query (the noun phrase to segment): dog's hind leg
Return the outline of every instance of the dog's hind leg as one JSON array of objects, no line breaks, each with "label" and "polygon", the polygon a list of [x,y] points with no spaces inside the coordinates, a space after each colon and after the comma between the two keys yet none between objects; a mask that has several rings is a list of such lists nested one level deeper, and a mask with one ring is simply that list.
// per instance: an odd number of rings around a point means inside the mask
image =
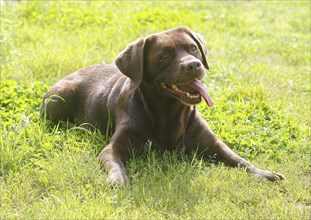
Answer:
[{"label": "dog's hind leg", "polygon": [[70,122],[74,122],[75,118],[75,114],[77,107],[77,100],[75,96],[77,96],[75,89],[71,87],[63,86],[65,87],[61,87],[55,86],[57,87],[54,87],[44,95],[44,96],[40,109],[42,118],[43,117],[46,119],[50,120],[55,124],[56,124],[60,121],[64,121],[69,120]]}]

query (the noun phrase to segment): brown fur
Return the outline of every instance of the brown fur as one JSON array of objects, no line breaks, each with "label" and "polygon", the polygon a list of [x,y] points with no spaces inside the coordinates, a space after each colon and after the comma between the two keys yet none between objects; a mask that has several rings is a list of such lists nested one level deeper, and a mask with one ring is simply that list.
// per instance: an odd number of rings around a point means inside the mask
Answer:
[{"label": "brown fur", "polygon": [[[99,64],[79,70],[65,77],[55,84],[50,91],[45,94],[42,104],[41,111],[46,111],[49,119],[55,123],[65,119],[79,124],[84,123],[94,124],[105,135],[109,120],[112,122],[111,128],[113,133],[109,144],[102,151],[99,156],[108,175],[108,181],[112,184],[124,184],[127,180],[124,164],[128,160],[133,149],[142,152],[147,141],[151,141],[153,146],[159,149],[182,149],[187,153],[194,151],[207,157],[214,156],[217,160],[234,167],[238,166],[245,167],[247,171],[272,181],[285,179],[283,175],[258,169],[250,163],[233,152],[229,147],[216,137],[208,125],[200,116],[199,112],[196,108],[197,101],[190,100],[170,94],[161,87],[161,83],[169,83],[179,85],[183,85],[193,80],[203,79],[204,69],[208,69],[206,58],[206,47],[203,40],[199,35],[184,27],[180,27],[141,38],[127,46],[119,55],[116,60],[116,65]],[[48,98],[55,99],[47,103]]]}]

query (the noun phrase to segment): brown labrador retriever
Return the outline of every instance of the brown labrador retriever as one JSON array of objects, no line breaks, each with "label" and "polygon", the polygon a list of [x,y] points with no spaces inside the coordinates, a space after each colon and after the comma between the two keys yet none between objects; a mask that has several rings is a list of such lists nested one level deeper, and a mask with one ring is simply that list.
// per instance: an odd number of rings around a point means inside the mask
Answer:
[{"label": "brown labrador retriever", "polygon": [[55,123],[65,119],[78,124],[85,123],[90,123],[99,129],[104,135],[109,127],[113,133],[108,145],[101,151],[99,158],[108,174],[108,181],[112,184],[122,184],[128,181],[124,164],[129,158],[133,150],[143,151],[145,145],[148,140],[156,149],[182,149],[187,153],[195,151],[207,157],[213,156],[216,160],[233,167],[245,167],[247,171],[272,181],[285,179],[283,175],[259,169],[233,152],[228,146],[216,137],[205,121],[201,118],[196,106],[203,98],[209,107],[213,104],[206,90],[200,81],[204,75],[204,68],[209,69],[206,59],[206,47],[202,38],[196,33],[184,27],[180,27],[138,39],[126,47],[118,56],[114,65],[100,64],[82,69],[67,76],[54,85],[50,91],[45,94],[41,107],[41,112],[46,112],[46,116]]}]

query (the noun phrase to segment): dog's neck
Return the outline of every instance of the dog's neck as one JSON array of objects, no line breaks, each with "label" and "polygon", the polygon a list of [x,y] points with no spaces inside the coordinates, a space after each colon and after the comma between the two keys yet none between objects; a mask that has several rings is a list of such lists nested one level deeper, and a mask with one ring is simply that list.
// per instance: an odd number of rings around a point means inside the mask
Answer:
[{"label": "dog's neck", "polygon": [[191,120],[193,113],[195,107],[185,105],[161,91],[161,89],[147,83],[143,82],[137,90],[135,90],[135,99],[144,103],[144,109],[142,109],[142,116],[146,117],[153,129],[158,135],[162,142],[169,144],[179,144],[190,120]]},{"label": "dog's neck", "polygon": [[191,106],[188,106],[183,104],[179,101],[163,92],[160,87],[157,87],[153,85],[151,85],[145,82],[143,82],[140,86],[135,92],[140,94],[144,100],[145,106],[148,110],[150,112],[155,116],[158,116],[168,120],[177,116],[182,117],[184,113],[188,112],[191,110]]}]

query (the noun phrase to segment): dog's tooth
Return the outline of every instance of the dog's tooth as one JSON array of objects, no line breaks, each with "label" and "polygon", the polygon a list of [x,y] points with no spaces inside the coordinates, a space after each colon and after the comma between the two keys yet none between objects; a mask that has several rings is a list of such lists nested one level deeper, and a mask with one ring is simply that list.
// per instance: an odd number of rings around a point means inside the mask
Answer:
[{"label": "dog's tooth", "polygon": [[187,92],[186,95],[188,98],[192,98],[190,94]]},{"label": "dog's tooth", "polygon": [[199,98],[199,95],[193,95],[193,99],[195,99]]},{"label": "dog's tooth", "polygon": [[177,90],[178,88],[176,85],[172,84],[172,89]]}]

